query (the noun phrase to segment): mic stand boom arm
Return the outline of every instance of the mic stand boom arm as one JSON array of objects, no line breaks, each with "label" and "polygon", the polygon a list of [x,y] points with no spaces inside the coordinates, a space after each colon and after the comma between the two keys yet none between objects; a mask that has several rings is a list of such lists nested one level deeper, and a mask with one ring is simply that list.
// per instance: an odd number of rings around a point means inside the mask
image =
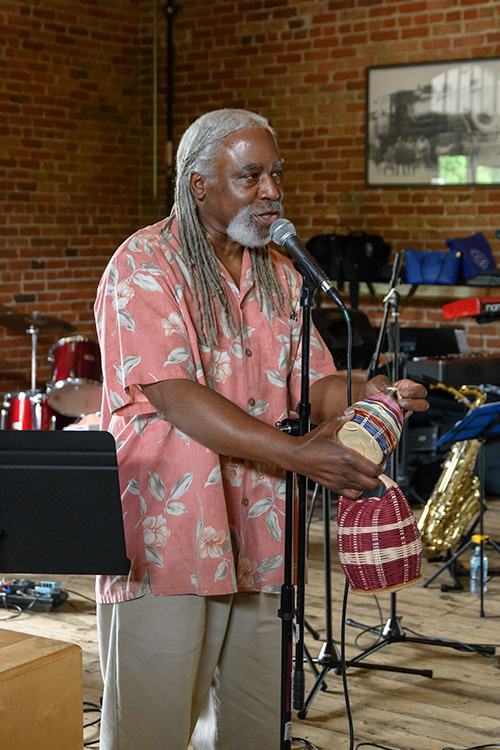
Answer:
[{"label": "mic stand boom arm", "polygon": [[399,278],[401,270],[403,255],[402,253],[397,253],[394,259],[388,293],[383,300],[385,304],[383,317],[378,336],[376,347],[366,373],[366,380],[370,380],[378,366],[379,359],[384,341],[387,327],[387,323],[390,310],[394,305],[394,298],[398,294],[396,287],[400,280]]}]

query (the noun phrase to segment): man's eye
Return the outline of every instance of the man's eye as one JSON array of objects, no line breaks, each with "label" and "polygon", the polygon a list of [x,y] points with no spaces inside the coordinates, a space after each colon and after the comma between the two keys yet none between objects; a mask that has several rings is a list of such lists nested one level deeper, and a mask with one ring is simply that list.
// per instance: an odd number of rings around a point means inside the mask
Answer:
[{"label": "man's eye", "polygon": [[282,173],[282,170],[279,170],[272,173],[273,178],[276,182],[280,182]]}]

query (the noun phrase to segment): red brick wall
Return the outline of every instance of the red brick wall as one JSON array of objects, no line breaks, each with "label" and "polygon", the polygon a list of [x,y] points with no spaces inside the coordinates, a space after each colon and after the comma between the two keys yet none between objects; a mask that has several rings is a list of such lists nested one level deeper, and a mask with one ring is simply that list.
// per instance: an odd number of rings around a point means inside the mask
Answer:
[{"label": "red brick wall", "polygon": [[[497,56],[500,51],[500,6],[496,0],[303,0],[254,0],[230,1],[179,0],[180,12],[175,15],[174,120],[175,143],[188,123],[204,111],[223,106],[242,106],[266,114],[278,132],[281,150],[286,160],[286,210],[304,240],[341,222],[355,228],[382,233],[396,251],[407,245],[432,248],[444,247],[444,238],[483,230],[500,262],[500,249],[493,233],[500,225],[500,188],[365,188],[364,183],[364,133],[365,71],[367,66]],[[72,322],[80,333],[95,336],[91,310],[98,279],[112,251],[130,231],[165,214],[165,164],[159,157],[157,186],[154,182],[153,77],[155,0],[79,0],[71,5],[61,0],[3,0],[0,10],[0,182],[2,189],[0,256],[0,302],[21,312],[37,311]],[[0,390],[19,390],[29,386],[29,336],[0,328]],[[165,138],[165,2],[157,0],[159,121],[159,154]],[[440,299],[423,297],[403,309],[402,325],[442,323]],[[469,343],[475,351],[500,352],[499,324],[469,325]],[[42,381],[51,379],[47,351],[62,334],[51,332],[39,339],[39,374]],[[374,321],[380,318],[380,308],[362,302]]]},{"label": "red brick wall", "polygon": [[[280,146],[285,159],[286,210],[304,241],[320,232],[331,231],[337,223],[382,234],[397,252],[408,246],[445,250],[445,238],[482,231],[490,242],[500,266],[500,245],[493,232],[500,227],[500,188],[366,188],[364,182],[365,112],[365,71],[368,66],[496,56],[500,54],[500,4],[494,0],[331,0],[327,2],[297,2],[273,0],[266,2],[217,2],[210,4],[197,0],[182,4],[183,12],[176,20],[176,124],[178,133],[199,113],[218,106],[244,106],[267,115],[278,132]],[[441,305],[451,290],[434,288],[434,299],[416,296],[416,304],[404,304],[401,325],[435,325],[443,322]],[[469,344],[474,351],[500,352],[500,331],[498,322],[480,326],[464,319],[456,322],[468,326]],[[376,308],[366,296],[361,305],[376,323],[380,318],[380,305]],[[495,294],[495,290],[460,289],[462,296]]]},{"label": "red brick wall", "polygon": [[[151,3],[143,0],[102,3],[97,0],[80,0],[70,5],[60,0],[4,0],[0,9],[0,136],[1,140],[0,161],[1,206],[0,221],[0,302],[21,313],[36,311],[72,323],[79,333],[95,337],[92,307],[96,287],[104,266],[119,241],[141,224],[157,216],[152,194],[152,44]],[[24,389],[30,385],[30,336],[0,327],[0,387],[3,391]],[[50,378],[51,367],[46,360],[49,349],[66,332],[40,326],[38,376],[42,383]]]}]

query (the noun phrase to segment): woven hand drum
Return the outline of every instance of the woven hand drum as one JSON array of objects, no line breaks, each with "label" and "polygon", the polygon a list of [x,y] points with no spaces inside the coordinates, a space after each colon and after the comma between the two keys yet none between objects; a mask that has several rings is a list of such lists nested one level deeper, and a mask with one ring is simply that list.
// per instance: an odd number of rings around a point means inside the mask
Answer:
[{"label": "woven hand drum", "polygon": [[356,501],[340,496],[337,513],[339,558],[345,575],[352,590],[363,593],[391,592],[418,582],[422,579],[420,572],[421,568],[422,547],[420,535],[415,518],[407,500],[400,488],[383,474],[380,478],[386,486],[386,491],[383,497],[362,498]]},{"label": "woven hand drum", "polygon": [[391,389],[355,403],[351,406],[355,412],[354,417],[340,428],[337,434],[338,439],[345,445],[359,452],[374,463],[378,464],[392,453],[396,447],[400,439],[404,421],[404,416],[396,398],[397,390]]},{"label": "woven hand drum", "polygon": [[[364,593],[390,592],[420,581],[422,549],[421,538],[414,515],[404,494],[394,481],[383,475],[379,478],[387,488],[383,497],[362,498],[356,501],[340,496],[337,515],[339,560],[352,590]],[[393,395],[394,391],[379,394],[354,404],[355,414],[353,419],[342,427],[337,434],[341,442],[361,453],[375,463],[379,463],[390,455],[397,445],[401,435],[404,419],[402,411]]]}]

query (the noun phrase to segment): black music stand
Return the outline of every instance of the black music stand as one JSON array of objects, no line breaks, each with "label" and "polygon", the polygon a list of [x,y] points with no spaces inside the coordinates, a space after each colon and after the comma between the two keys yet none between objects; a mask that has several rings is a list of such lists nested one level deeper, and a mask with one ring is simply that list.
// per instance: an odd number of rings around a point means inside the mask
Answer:
[{"label": "black music stand", "polygon": [[[446,444],[468,440],[477,439],[480,444],[477,461],[478,476],[480,485],[479,494],[479,534],[484,538],[484,483],[485,479],[484,460],[484,446],[488,437],[500,434],[500,402],[493,402],[488,404],[484,404],[474,409],[458,422],[436,442],[436,447],[440,447]],[[445,570],[451,567],[462,554],[475,545],[470,531],[469,539],[437,572],[422,585],[426,587],[433,581]],[[490,546],[500,553],[500,545],[491,539],[486,542],[482,538],[480,542],[481,552],[481,582],[483,578],[483,572],[482,563],[484,546]],[[480,590],[480,616],[484,618],[484,592],[482,584]]]},{"label": "black music stand", "polygon": [[0,572],[59,574],[127,574],[131,565],[126,555],[116,455],[115,441],[110,433],[95,431],[5,431],[0,431]]}]

